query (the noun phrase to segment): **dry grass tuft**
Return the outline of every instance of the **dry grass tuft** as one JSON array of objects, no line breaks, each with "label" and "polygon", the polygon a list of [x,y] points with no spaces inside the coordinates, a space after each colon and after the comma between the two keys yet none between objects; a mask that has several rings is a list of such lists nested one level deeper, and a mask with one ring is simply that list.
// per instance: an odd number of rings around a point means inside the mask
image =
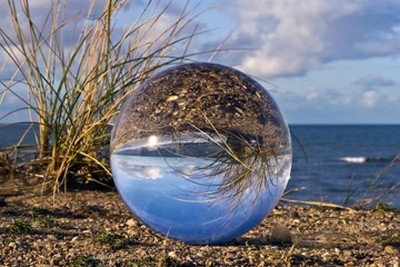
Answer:
[{"label": "dry grass tuft", "polygon": [[[7,169],[5,157],[11,158],[14,166],[18,167],[22,160],[24,166],[30,165],[29,173],[38,167],[42,173],[41,182],[45,189],[52,189],[54,193],[67,186],[67,181],[72,179],[91,180],[101,183],[111,182],[107,159],[108,155],[107,147],[110,135],[109,127],[127,95],[134,91],[139,83],[147,78],[156,70],[170,64],[182,61],[194,55],[187,54],[187,49],[198,32],[183,33],[198,14],[188,8],[188,3],[183,7],[179,16],[167,26],[164,19],[172,1],[163,5],[161,1],[149,1],[133,23],[124,29],[118,28],[114,23],[129,1],[106,1],[102,11],[98,16],[99,1],[93,1],[85,14],[70,18],[65,17],[69,2],[65,1],[52,1],[48,10],[43,12],[45,19],[41,22],[32,17],[32,8],[28,0],[13,1],[9,0],[3,8],[7,8],[12,22],[12,29],[0,28],[0,48],[5,53],[8,63],[16,70],[7,82],[1,81],[0,106],[6,95],[12,95],[24,103],[24,107],[0,117],[0,122],[18,111],[28,111],[30,118],[28,131],[21,137],[21,144],[29,130],[33,133],[35,139],[34,150],[26,157],[21,158],[21,147],[17,145],[1,154],[1,167]],[[177,57],[173,54],[174,50],[182,51]],[[154,32],[155,27],[164,29]],[[185,48],[180,50],[176,47]]]}]

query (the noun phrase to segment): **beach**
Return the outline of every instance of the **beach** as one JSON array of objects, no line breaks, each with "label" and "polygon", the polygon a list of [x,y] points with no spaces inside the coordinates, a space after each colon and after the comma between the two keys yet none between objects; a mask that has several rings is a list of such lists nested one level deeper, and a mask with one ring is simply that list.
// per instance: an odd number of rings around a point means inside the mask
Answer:
[{"label": "beach", "polygon": [[261,224],[242,236],[226,244],[203,246],[192,246],[157,235],[132,217],[116,191],[78,188],[54,196],[25,195],[0,197],[0,266],[400,266],[400,211],[381,206],[370,210],[332,207],[281,202]]}]

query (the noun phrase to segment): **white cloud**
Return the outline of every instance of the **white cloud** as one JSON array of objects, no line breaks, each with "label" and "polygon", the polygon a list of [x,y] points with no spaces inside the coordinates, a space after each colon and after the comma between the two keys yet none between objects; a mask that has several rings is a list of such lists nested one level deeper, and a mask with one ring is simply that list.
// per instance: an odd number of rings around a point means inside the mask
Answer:
[{"label": "white cloud", "polygon": [[154,180],[162,178],[164,174],[163,173],[161,169],[156,167],[146,167],[144,168],[143,169],[143,174],[145,178],[149,179]]},{"label": "white cloud", "polygon": [[389,103],[396,103],[400,101],[400,98],[398,96],[390,95],[391,96],[387,96],[387,98],[386,98]]},{"label": "white cloud", "polygon": [[149,180],[155,180],[160,179],[164,177],[164,173],[160,168],[151,166],[141,166],[131,165],[125,164],[128,162],[123,161],[122,160],[121,169],[130,179]]},{"label": "white cloud", "polygon": [[312,101],[316,99],[320,96],[320,92],[319,91],[315,89],[311,89],[310,92],[309,90],[305,97],[308,101]]},{"label": "white cloud", "polygon": [[[322,107],[330,106],[333,107],[340,108],[344,106],[351,105],[353,101],[355,92],[351,91],[341,92],[336,89],[312,88],[304,93],[296,93],[298,94],[291,93],[293,99],[289,102],[293,105],[301,105],[300,102],[306,105],[318,105]],[[301,101],[304,99],[306,101]]]},{"label": "white cloud", "polygon": [[[17,45],[11,45],[7,46],[7,52],[3,50],[0,50],[0,59],[2,59],[2,63],[4,68],[6,68],[10,66],[14,66],[15,63],[14,62],[13,58],[18,62],[21,64],[24,64],[25,60],[25,59],[22,53],[21,52],[21,46]],[[12,57],[12,58],[9,55],[9,54],[13,56]],[[4,76],[4,74],[1,75]]]},{"label": "white cloud", "polygon": [[378,100],[378,96],[376,91],[372,90],[368,90],[368,91],[363,92],[361,96],[360,103],[363,106],[368,108],[372,108],[376,106]]},{"label": "white cloud", "polygon": [[307,101],[306,94],[291,91],[281,92],[275,96],[279,103],[285,103],[279,107],[282,111],[289,123],[340,123],[363,123],[367,124],[372,123],[399,123],[398,113],[400,115],[400,99],[398,95],[393,95],[387,96],[378,90],[371,90],[367,91],[353,90],[349,89],[342,93],[336,91],[326,90],[318,88],[319,97],[312,102]]},{"label": "white cloud", "polygon": [[349,1],[345,0],[331,1],[310,0],[306,1],[284,1],[264,0],[259,2],[235,0],[228,3],[233,10],[234,14],[239,20],[232,36],[234,46],[252,48],[253,52],[246,51],[235,58],[233,64],[243,70],[256,76],[269,77],[297,75],[301,75],[312,69],[319,68],[325,63],[342,59],[354,59],[384,56],[400,53],[400,2],[392,0],[379,3],[368,1]]},{"label": "white cloud", "polygon": [[[34,0],[28,1],[29,13],[35,27],[36,35],[43,35],[45,40],[52,30],[52,20],[58,21],[58,29],[59,39],[64,41],[62,45],[64,50],[68,50],[70,44],[73,43],[73,38],[77,38],[83,25],[86,21],[100,16],[105,6],[105,0],[90,1],[72,0],[63,0],[59,1],[45,0]],[[21,3],[26,1],[11,1],[15,6],[15,11],[17,12],[20,29],[16,29],[11,16],[11,12],[9,7],[5,0],[0,0],[1,7],[0,12],[1,19],[0,24],[1,33],[0,38],[2,45],[22,63],[24,63],[23,56],[20,52],[19,47],[20,47],[16,37],[16,33],[21,29],[24,36],[24,44],[29,48],[31,35],[29,23]],[[15,65],[5,51],[0,46],[0,61],[5,72],[0,72],[0,79],[9,79],[15,69]],[[57,16],[52,15],[57,14]]]}]

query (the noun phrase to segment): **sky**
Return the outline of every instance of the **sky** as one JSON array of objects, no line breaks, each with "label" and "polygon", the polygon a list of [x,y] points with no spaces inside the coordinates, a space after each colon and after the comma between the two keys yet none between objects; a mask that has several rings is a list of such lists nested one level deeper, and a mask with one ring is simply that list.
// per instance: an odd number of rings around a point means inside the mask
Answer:
[{"label": "sky", "polygon": [[[236,68],[257,79],[271,94],[278,104],[289,124],[400,124],[400,1],[396,0],[375,1],[361,0],[337,0],[333,1],[315,0],[254,0],[250,1],[234,0],[204,1],[190,1],[190,7],[194,7],[201,13],[191,22],[205,32],[192,40],[191,51],[202,51],[219,47],[224,50],[211,57],[207,55],[195,58],[200,61],[211,61]],[[122,25],[127,24],[130,18],[136,16],[146,1],[131,0],[116,23]],[[175,20],[186,1],[173,1],[164,18],[166,22]],[[0,117],[7,112],[18,107],[18,101],[10,95],[1,100]],[[48,4],[49,0],[29,0],[33,7],[32,18],[43,19],[42,9]],[[67,7],[70,14],[77,14],[87,2],[72,0]],[[6,79],[7,67],[5,55],[0,52],[0,79]],[[0,15],[3,19],[8,15],[3,6],[6,0],[0,0]],[[13,115],[12,120],[24,120]],[[4,23],[4,19],[0,26],[7,27]],[[155,26],[154,35],[159,30]]]}]

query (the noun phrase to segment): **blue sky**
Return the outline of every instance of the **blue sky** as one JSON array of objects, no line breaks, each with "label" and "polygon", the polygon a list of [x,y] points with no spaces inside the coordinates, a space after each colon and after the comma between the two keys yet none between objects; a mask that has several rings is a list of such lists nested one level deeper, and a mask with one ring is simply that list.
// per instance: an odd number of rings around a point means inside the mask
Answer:
[{"label": "blue sky", "polygon": [[[198,4],[198,11],[205,10],[193,21],[203,30],[208,29],[212,30],[195,39],[192,45],[192,51],[214,48],[221,44],[230,51],[217,54],[211,61],[237,68],[250,75],[260,79],[261,83],[269,90],[279,105],[289,123],[375,123],[400,123],[400,2],[393,0],[382,1],[348,0],[325,1],[319,0],[292,1],[288,0],[256,0],[252,1],[232,0],[223,0],[217,1],[208,0],[204,1],[191,1],[191,6]],[[118,23],[126,23],[123,18],[134,15],[145,1],[131,1]],[[17,101],[11,97],[6,97],[0,105],[0,117],[7,111],[17,107]],[[185,1],[172,1],[171,9],[166,15],[166,20],[173,20]],[[31,0],[37,8],[33,15],[41,16],[40,7],[50,0]],[[71,14],[82,8],[82,2],[73,0],[79,4],[69,4]],[[197,60],[205,61],[210,59],[205,55]],[[7,15],[2,8],[0,14],[3,17]],[[5,0],[0,0],[0,5],[4,4]]]}]

